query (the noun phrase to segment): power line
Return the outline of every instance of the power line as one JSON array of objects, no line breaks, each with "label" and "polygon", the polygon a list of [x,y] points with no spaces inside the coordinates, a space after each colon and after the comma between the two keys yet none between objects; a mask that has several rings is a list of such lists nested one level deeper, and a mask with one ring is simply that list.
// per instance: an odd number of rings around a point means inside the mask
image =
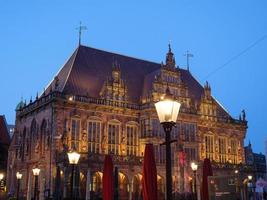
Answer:
[{"label": "power line", "polygon": [[217,72],[222,69],[229,64],[244,54],[252,48],[267,38],[267,35],[265,34],[253,43],[243,50],[229,59],[229,60],[222,65],[217,68],[209,73],[206,77],[204,77],[202,81],[207,80],[207,78],[208,78]]}]

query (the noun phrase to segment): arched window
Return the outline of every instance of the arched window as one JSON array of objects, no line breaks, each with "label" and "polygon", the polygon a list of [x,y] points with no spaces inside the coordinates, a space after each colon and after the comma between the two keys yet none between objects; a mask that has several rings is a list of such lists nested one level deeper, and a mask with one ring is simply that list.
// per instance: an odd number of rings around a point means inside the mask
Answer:
[{"label": "arched window", "polygon": [[22,135],[22,143],[20,147],[20,156],[22,161],[24,161],[25,155],[24,150],[25,152],[26,140],[26,127],[24,127]]},{"label": "arched window", "polygon": [[40,154],[43,155],[45,154],[46,136],[47,138],[47,124],[46,120],[43,120],[41,126],[40,142]]},{"label": "arched window", "polygon": [[87,122],[88,142],[89,142],[88,149],[89,152],[98,153],[100,153],[101,135],[101,121],[96,119],[91,119]]},{"label": "arched window", "polygon": [[79,146],[80,132],[81,120],[78,118],[72,118],[71,121],[71,147],[72,149],[76,149],[79,150]]},{"label": "arched window", "polygon": [[112,153],[118,155],[119,155],[119,151],[120,137],[120,125],[119,121],[114,121],[116,120],[108,122],[108,153]]},{"label": "arched window", "polygon": [[28,141],[28,144],[26,145],[29,145],[28,152],[31,157],[32,151],[33,153],[35,143],[39,140],[38,139],[39,135],[38,137],[37,126],[36,121],[37,120],[33,119],[31,124],[30,133],[30,137]]},{"label": "arched window", "polygon": [[126,125],[127,144],[127,155],[138,155],[138,139],[139,141],[138,132],[138,128],[136,124],[130,123]]}]

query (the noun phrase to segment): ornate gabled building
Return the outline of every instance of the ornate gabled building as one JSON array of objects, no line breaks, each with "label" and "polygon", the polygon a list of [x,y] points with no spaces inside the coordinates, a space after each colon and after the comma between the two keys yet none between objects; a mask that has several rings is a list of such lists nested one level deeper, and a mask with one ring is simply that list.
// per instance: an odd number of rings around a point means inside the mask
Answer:
[{"label": "ornate gabled building", "polygon": [[170,45],[166,57],[166,62],[160,64],[104,51],[80,45],[45,90],[41,96],[27,104],[22,103],[17,109],[15,131],[9,151],[8,174],[8,188],[11,193],[16,190],[15,186],[16,182],[15,174],[19,170],[23,175],[21,191],[29,200],[33,192],[33,181],[32,168],[38,166],[41,170],[39,178],[40,200],[48,193],[52,194],[56,191],[64,197],[68,196],[70,185],[69,179],[70,171],[66,153],[73,148],[77,149],[81,155],[79,163],[79,188],[80,196],[85,198],[90,190],[92,195],[99,195],[101,190],[102,173],[104,154],[112,154],[114,165],[119,167],[119,187],[121,199],[133,199],[140,194],[141,188],[142,157],[146,143],[153,143],[158,173],[158,194],[160,199],[164,199],[165,187],[165,159],[164,146],[160,146],[164,139],[164,132],[159,122],[154,105],[161,97],[168,87],[172,93],[182,104],[176,126],[172,132],[172,137],[178,141],[172,145],[173,183],[173,191],[181,193],[190,191],[190,184],[192,173],[190,166],[190,161],[197,161],[200,165],[205,157],[212,159],[215,173],[232,173],[234,168],[239,164],[244,162],[243,142],[246,134],[247,124],[244,113],[241,119],[235,119],[211,96],[211,87],[207,82],[203,88],[189,71],[177,67]]}]

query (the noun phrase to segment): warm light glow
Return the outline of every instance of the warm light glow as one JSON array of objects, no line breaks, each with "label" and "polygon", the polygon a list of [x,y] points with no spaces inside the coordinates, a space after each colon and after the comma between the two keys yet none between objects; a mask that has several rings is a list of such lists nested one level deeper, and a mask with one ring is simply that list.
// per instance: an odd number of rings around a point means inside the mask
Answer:
[{"label": "warm light glow", "polygon": [[194,162],[192,162],[191,165],[192,170],[195,171],[198,169],[198,165]]},{"label": "warm light glow", "polygon": [[18,172],[17,171],[16,176],[18,180],[22,179],[22,174]]},{"label": "warm light glow", "polygon": [[160,123],[167,122],[172,122],[176,123],[176,122],[178,115],[181,104],[178,102],[174,100],[168,99],[163,99],[156,103],[155,104],[156,109],[159,119]]},{"label": "warm light glow", "polygon": [[34,176],[38,176],[40,172],[40,169],[38,168],[34,168],[32,169],[33,173]]},{"label": "warm light glow", "polygon": [[68,155],[69,163],[72,164],[77,164],[78,163],[80,158],[80,154],[75,151],[71,152],[69,152]]},{"label": "warm light glow", "polygon": [[0,173],[0,179],[1,181],[4,177],[4,174],[2,173]]},{"label": "warm light glow", "polygon": [[248,179],[251,180],[252,180],[252,175],[248,175]]},{"label": "warm light glow", "polygon": [[236,174],[240,171],[237,170],[235,170],[235,174]]},{"label": "warm light glow", "polygon": [[67,99],[70,101],[73,101],[73,96],[71,96]]}]

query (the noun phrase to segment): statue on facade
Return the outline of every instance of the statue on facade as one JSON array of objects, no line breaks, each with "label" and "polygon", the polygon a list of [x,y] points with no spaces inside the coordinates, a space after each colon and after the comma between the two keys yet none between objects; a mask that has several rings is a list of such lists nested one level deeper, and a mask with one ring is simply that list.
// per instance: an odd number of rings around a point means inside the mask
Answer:
[{"label": "statue on facade", "polygon": [[120,147],[122,155],[123,154],[127,153],[126,152],[126,147],[127,149],[126,144],[126,137],[124,136],[122,136]]},{"label": "statue on facade", "polygon": [[82,151],[86,151],[87,149],[87,137],[86,130],[83,130],[82,137],[81,145]]},{"label": "statue on facade", "polygon": [[101,148],[102,152],[106,152],[106,151],[108,144],[107,138],[106,135],[103,135],[101,142]]}]

